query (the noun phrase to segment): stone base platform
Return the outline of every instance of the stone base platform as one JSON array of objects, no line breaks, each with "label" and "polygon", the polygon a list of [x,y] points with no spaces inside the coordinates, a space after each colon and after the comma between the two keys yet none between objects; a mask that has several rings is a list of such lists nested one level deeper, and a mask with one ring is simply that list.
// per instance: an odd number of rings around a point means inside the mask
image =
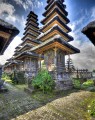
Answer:
[{"label": "stone base platform", "polygon": [[0,93],[7,92],[8,92],[8,89],[7,89],[3,87],[1,88],[0,89]]},{"label": "stone base platform", "polygon": [[71,80],[68,80],[64,81],[58,81],[54,82],[56,83],[55,89],[58,90],[68,90],[73,88],[73,85]]},{"label": "stone base platform", "polygon": [[32,92],[33,94],[34,90],[33,88],[26,87],[28,88],[24,88],[24,91],[31,94]]}]

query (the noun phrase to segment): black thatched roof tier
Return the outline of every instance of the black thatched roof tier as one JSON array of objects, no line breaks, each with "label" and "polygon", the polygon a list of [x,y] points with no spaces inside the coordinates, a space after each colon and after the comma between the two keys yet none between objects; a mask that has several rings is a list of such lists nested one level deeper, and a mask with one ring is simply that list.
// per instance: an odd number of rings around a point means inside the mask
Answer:
[{"label": "black thatched roof tier", "polygon": [[13,55],[14,56],[16,56],[20,53],[16,51]]},{"label": "black thatched roof tier", "polygon": [[23,29],[26,30],[29,28],[31,28],[35,30],[36,31],[37,30],[38,32],[39,28],[40,27],[37,27],[33,26],[35,25],[29,24]]},{"label": "black thatched roof tier", "polygon": [[38,26],[33,24],[29,22],[27,26],[26,25],[25,29],[29,26],[31,25],[31,28],[33,26],[35,28],[39,29],[39,27]]},{"label": "black thatched roof tier", "polygon": [[24,52],[16,56],[15,59],[18,59],[26,57],[26,56],[39,59],[40,58],[44,59],[43,58],[45,57],[42,55],[40,55],[34,52],[26,52],[28,51]]},{"label": "black thatched roof tier", "polygon": [[10,67],[15,64],[15,65],[19,65],[22,64],[22,61],[12,60],[14,61],[7,62],[4,66],[4,68],[6,68],[10,66]]},{"label": "black thatched roof tier", "polygon": [[31,28],[33,27],[28,27],[23,34],[24,35],[30,30],[34,32],[35,32],[35,34],[39,35],[40,33],[41,32],[33,29]]},{"label": "black thatched roof tier", "polygon": [[82,29],[82,33],[83,33],[89,38],[91,42],[95,45],[95,21],[91,21],[93,22],[90,22],[87,26]]},{"label": "black thatched roof tier", "polygon": [[25,49],[25,48],[28,49],[32,48],[34,46],[31,44],[27,43],[19,49],[18,52]]},{"label": "black thatched roof tier", "polygon": [[45,8],[46,10],[43,14],[43,16],[47,16],[46,15],[54,6],[58,6],[63,12],[67,17],[68,13],[65,9],[66,7],[67,6],[63,4],[58,0],[59,1],[54,1],[46,6]]},{"label": "black thatched roof tier", "polygon": [[0,19],[0,30],[4,30],[6,33],[7,30],[11,30],[15,32],[14,34],[18,34],[19,32],[19,31],[16,27],[9,23],[4,21],[5,20]]},{"label": "black thatched roof tier", "polygon": [[62,14],[58,8],[55,8],[48,16],[41,21],[42,24],[45,24],[45,21],[52,16],[55,12],[61,16],[66,22],[67,25],[70,21],[64,14]]},{"label": "black thatched roof tier", "polygon": [[28,20],[30,21],[26,21],[28,22],[24,25],[28,25],[30,23],[34,25],[35,24],[37,26],[40,24],[36,22],[38,21]]},{"label": "black thatched roof tier", "polygon": [[[47,36],[56,30],[57,31],[59,32],[67,38],[68,38],[68,42],[73,40],[73,37],[64,32],[59,26],[53,26],[55,27],[51,27],[53,28],[49,30],[50,31],[44,34],[40,37],[38,38],[41,39]],[[59,34],[58,32],[57,35]]]},{"label": "black thatched roof tier", "polygon": [[30,11],[29,15],[27,16],[28,18],[32,16],[33,17],[35,18],[33,19],[37,19],[38,18],[38,14],[37,16],[33,11]]},{"label": "black thatched roof tier", "polygon": [[21,45],[27,41],[28,40],[31,42],[33,42],[37,44],[41,44],[41,42],[37,40],[34,40],[28,37],[26,38],[25,39],[21,44]]},{"label": "black thatched roof tier", "polygon": [[[63,27],[69,31],[67,32],[71,32],[71,28],[70,28],[65,24],[64,23],[61,19],[60,21],[60,18],[57,16],[55,16],[49,23],[43,26],[43,27],[39,30],[44,31],[42,30],[49,26],[52,22],[57,21],[63,26],[65,26]],[[53,27],[52,25],[51,27]]]},{"label": "black thatched roof tier", "polygon": [[18,49],[21,48],[21,44],[20,44],[14,49]]},{"label": "black thatched roof tier", "polygon": [[25,40],[28,36],[28,35],[32,36],[29,38],[33,39],[36,39],[37,37],[37,35],[35,35],[29,32],[27,32],[23,38],[20,40]]},{"label": "black thatched roof tier", "polygon": [[2,38],[2,45],[0,42],[0,54],[4,54],[3,53],[6,49],[15,36],[19,33],[19,30],[11,24],[8,24],[10,23],[3,21],[5,20],[0,19],[0,31],[3,32],[10,34],[10,35],[9,39],[5,42],[4,38]]},{"label": "black thatched roof tier", "polygon": [[33,51],[31,52],[38,50],[39,48],[39,50],[48,45],[50,45],[55,42],[57,42],[64,46],[66,46],[66,47],[71,49],[74,53],[80,53],[80,50],[71,45],[60,37],[59,36],[57,37],[52,38],[47,41],[46,41],[39,45],[31,49],[30,51]]},{"label": "black thatched roof tier", "polygon": [[26,21],[32,20],[30,21],[36,22],[39,20],[37,19],[32,18],[34,17],[29,17],[31,18],[27,18]]}]

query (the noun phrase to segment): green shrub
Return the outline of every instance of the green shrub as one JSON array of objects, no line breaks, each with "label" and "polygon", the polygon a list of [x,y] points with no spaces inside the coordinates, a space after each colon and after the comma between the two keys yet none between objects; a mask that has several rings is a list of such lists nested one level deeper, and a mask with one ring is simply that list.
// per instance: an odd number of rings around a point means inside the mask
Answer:
[{"label": "green shrub", "polygon": [[88,111],[91,116],[95,117],[95,100],[93,100],[88,107]]},{"label": "green shrub", "polygon": [[73,82],[74,88],[79,89],[81,88],[81,84],[79,79],[73,79]]},{"label": "green shrub", "polygon": [[7,80],[11,79],[10,78],[9,74],[8,74],[4,72],[2,75],[2,79]]},{"label": "green shrub", "polygon": [[94,86],[94,84],[93,80],[88,80],[82,84],[81,87],[82,88],[84,89],[90,87]]},{"label": "green shrub", "polygon": [[43,69],[40,71],[39,71],[38,75],[33,79],[32,84],[34,87],[34,88],[38,88],[44,92],[42,93],[52,91],[54,89],[55,83],[53,79],[52,81],[52,78],[48,72],[47,70]]}]

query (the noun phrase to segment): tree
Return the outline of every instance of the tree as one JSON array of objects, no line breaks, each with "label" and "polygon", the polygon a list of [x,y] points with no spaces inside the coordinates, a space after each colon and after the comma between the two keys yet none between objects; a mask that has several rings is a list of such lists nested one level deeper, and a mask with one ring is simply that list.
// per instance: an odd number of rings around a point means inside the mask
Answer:
[{"label": "tree", "polygon": [[71,56],[69,56],[66,63],[65,68],[66,66],[66,71],[70,73],[73,73],[71,72],[75,71],[75,67],[74,66],[71,58],[69,57]]}]

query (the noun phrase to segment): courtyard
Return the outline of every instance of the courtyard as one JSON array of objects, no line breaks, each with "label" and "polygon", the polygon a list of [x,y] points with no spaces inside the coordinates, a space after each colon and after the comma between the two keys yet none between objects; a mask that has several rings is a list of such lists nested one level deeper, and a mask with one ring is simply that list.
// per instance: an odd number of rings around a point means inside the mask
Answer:
[{"label": "courtyard", "polygon": [[82,90],[76,90],[74,89],[66,91],[57,92],[49,93],[45,94],[40,91],[38,91],[32,94],[27,94],[29,93],[24,92],[24,87],[25,89],[26,85],[13,85],[9,83],[5,83],[5,85],[8,89],[8,92],[3,93],[1,94],[0,92],[0,120],[12,120],[10,119],[17,120],[40,120],[38,119],[45,120],[84,120],[94,120],[95,118],[91,118],[91,116],[89,112],[89,108],[90,104],[95,98],[95,93],[93,92]]}]

